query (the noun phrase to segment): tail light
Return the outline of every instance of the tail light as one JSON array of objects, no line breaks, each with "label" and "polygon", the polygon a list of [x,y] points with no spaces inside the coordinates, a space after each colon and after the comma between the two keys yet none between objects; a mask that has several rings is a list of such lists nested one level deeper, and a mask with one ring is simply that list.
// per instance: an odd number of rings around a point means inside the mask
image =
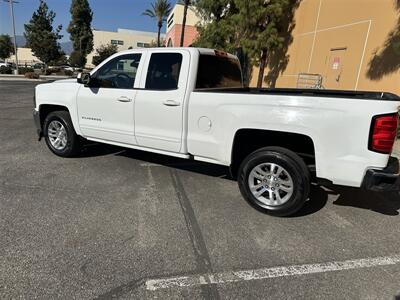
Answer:
[{"label": "tail light", "polygon": [[385,154],[391,154],[393,146],[397,134],[398,120],[398,113],[392,114],[380,115],[373,117],[372,122],[370,138],[369,143],[369,150]]}]

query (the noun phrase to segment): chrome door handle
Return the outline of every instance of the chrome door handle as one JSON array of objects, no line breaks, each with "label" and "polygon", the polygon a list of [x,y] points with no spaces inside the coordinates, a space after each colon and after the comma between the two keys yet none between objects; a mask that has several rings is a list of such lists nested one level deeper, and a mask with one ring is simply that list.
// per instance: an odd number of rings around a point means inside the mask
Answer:
[{"label": "chrome door handle", "polygon": [[179,106],[180,104],[181,103],[174,100],[167,100],[163,102],[164,105],[169,106]]},{"label": "chrome door handle", "polygon": [[119,102],[130,102],[133,100],[125,96],[122,96],[117,99]]}]

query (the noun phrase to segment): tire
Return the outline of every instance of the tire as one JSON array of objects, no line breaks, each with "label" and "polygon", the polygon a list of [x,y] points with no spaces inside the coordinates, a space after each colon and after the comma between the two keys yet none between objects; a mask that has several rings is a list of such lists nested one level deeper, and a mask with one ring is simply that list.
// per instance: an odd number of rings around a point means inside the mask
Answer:
[{"label": "tire", "polygon": [[253,207],[267,214],[280,217],[293,215],[303,206],[308,197],[310,189],[310,172],[302,159],[295,153],[287,149],[278,147],[265,147],[254,152],[247,156],[241,164],[239,168],[238,184],[242,195]]},{"label": "tire", "polygon": [[[55,154],[61,157],[72,157],[76,155],[80,150],[81,146],[81,141],[79,137],[74,130],[72,122],[68,111],[54,111],[47,116],[44,122],[44,135],[46,143],[49,149]],[[61,138],[62,141],[57,144],[55,141],[57,136]],[[60,134],[61,129],[61,136]]]}]

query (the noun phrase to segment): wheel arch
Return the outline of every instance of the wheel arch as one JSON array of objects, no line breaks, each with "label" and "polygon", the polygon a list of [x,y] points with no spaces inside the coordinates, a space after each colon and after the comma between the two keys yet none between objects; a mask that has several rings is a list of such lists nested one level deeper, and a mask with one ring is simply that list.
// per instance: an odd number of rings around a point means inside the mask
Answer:
[{"label": "wheel arch", "polygon": [[274,146],[285,148],[298,154],[302,158],[303,158],[306,164],[312,172],[315,172],[316,166],[315,144],[312,138],[306,134],[264,129],[241,128],[236,131],[233,140],[231,152],[231,159],[230,168],[232,176],[236,178],[238,169],[242,161],[251,153],[263,147]]},{"label": "wheel arch", "polygon": [[55,111],[66,111],[69,113],[70,113],[69,109],[66,106],[53,104],[41,104],[39,107],[40,124],[43,131],[43,129],[44,121],[49,114]]},{"label": "wheel arch", "polygon": [[41,130],[43,131],[44,122],[48,114],[49,114],[55,111],[67,111],[69,114],[71,118],[72,124],[76,133],[81,136],[82,136],[78,124],[78,122],[72,113],[71,109],[67,106],[62,104],[56,104],[44,103],[39,105],[39,114]]}]

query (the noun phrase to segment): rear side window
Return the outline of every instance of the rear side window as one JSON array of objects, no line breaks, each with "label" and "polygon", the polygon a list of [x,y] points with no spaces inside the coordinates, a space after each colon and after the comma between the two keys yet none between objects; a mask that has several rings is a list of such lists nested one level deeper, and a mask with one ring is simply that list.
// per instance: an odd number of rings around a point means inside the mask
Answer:
[{"label": "rear side window", "polygon": [[240,65],[238,60],[227,57],[223,57],[211,55],[200,55],[198,71],[196,85],[196,89],[213,88],[232,88],[243,87],[242,82],[242,75]]},{"label": "rear side window", "polygon": [[151,56],[148,69],[145,88],[155,90],[169,90],[178,88],[178,84],[182,61],[182,55],[179,53],[153,53]]}]

